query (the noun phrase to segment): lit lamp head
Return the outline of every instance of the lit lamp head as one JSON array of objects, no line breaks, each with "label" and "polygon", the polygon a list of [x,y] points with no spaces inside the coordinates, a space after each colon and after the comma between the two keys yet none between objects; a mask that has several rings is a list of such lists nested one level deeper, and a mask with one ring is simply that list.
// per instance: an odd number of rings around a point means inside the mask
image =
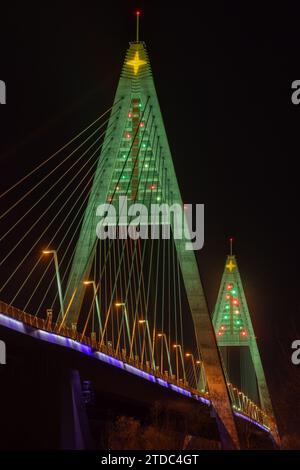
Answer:
[{"label": "lit lamp head", "polygon": [[94,281],[84,281],[83,284],[85,285],[89,285],[94,283]]},{"label": "lit lamp head", "polygon": [[139,320],[138,323],[140,324],[144,324],[148,321],[143,319],[141,320]]},{"label": "lit lamp head", "polygon": [[186,353],[185,356],[187,357],[191,357],[193,355],[190,353]]},{"label": "lit lamp head", "polygon": [[125,306],[125,303],[120,302],[116,302],[115,305],[116,307]]},{"label": "lit lamp head", "polygon": [[55,253],[55,250],[43,250],[42,253],[46,255],[49,254]]}]

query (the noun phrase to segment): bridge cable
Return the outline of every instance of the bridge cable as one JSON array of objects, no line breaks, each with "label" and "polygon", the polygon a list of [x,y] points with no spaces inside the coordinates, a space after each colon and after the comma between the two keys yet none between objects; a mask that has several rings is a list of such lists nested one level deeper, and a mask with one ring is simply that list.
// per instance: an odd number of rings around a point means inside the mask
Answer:
[{"label": "bridge cable", "polygon": [[[61,207],[59,211],[45,229],[38,239],[27,253],[7,280],[2,286],[0,290],[0,292],[5,288],[8,283],[20,267],[23,264],[42,237],[53,223],[54,221],[65,206],[70,198],[71,198],[78,188],[76,187],[68,198]],[[64,224],[61,224],[60,228],[59,228],[54,237],[55,237],[58,232],[62,226]],[[1,265],[5,260],[3,260],[0,264]],[[27,232],[23,238],[22,236],[22,240],[27,234]],[[72,211],[75,208],[73,207]],[[19,241],[18,245],[21,242]],[[52,242],[54,238],[53,238],[51,242]]]},{"label": "bridge cable", "polygon": [[69,141],[61,147],[54,153],[40,164],[14,184],[0,195],[0,199],[16,187],[18,186],[29,177],[48,162],[51,160],[71,144],[78,138],[83,134],[97,122],[101,119],[115,107],[123,98],[122,98],[116,102],[101,115],[98,117],[90,124],[76,135]]},{"label": "bridge cable", "polygon": [[[71,210],[68,214],[68,217],[63,220],[52,239],[49,243],[48,248],[55,238],[69,217],[76,207],[77,204],[80,200],[86,189],[85,186],[82,191],[79,195],[77,199],[76,203],[74,203]],[[87,198],[89,194],[87,194],[80,207],[75,218],[73,219],[72,223],[68,225],[68,228],[63,237],[60,243],[57,248],[57,252],[59,250],[69,232],[75,223],[77,215],[81,213],[79,212],[84,205]],[[26,278],[22,285],[17,292],[11,302],[13,304],[15,300],[39,263],[42,260],[43,256],[41,255],[29,274]],[[64,204],[62,210],[72,196],[76,193],[79,187],[84,181],[90,172],[92,168],[90,168],[77,186],[73,190],[71,194]],[[26,310],[29,303],[35,292],[39,286],[43,279],[46,273],[50,266],[49,263],[47,267],[44,271],[30,298],[23,309]],[[92,154],[91,158],[102,148],[102,143]],[[48,286],[48,290],[56,278],[56,274],[54,274],[52,282]],[[67,253],[69,245],[65,251],[62,261],[61,259],[59,265],[63,260]],[[94,174],[87,183],[87,185],[93,180]],[[76,231],[74,231],[73,236],[71,240],[75,237]],[[47,228],[49,228],[49,224]]]}]

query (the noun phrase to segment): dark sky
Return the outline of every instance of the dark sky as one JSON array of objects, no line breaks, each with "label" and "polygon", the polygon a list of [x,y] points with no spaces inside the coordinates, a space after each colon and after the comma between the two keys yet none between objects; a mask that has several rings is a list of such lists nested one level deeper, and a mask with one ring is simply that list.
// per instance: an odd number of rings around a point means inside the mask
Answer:
[{"label": "dark sky", "polygon": [[[203,7],[200,2],[183,2],[177,8],[174,2],[138,2],[122,1],[100,2],[51,2],[46,4],[28,1],[1,5],[0,58],[0,78],[7,83],[7,105],[0,107],[1,190],[6,188],[85,126],[111,105],[128,41],[134,39],[134,11],[137,6],[142,9],[141,36],[147,44],[158,94],[180,186],[185,201],[205,204],[205,246],[199,255],[199,264],[209,303],[213,308],[228,247],[227,240],[232,234],[236,239],[235,248],[258,340],[275,404],[287,420],[299,393],[299,369],[290,363],[290,344],[293,339],[300,339],[299,262],[299,224],[298,220],[300,107],[291,103],[291,82],[300,78],[299,62],[300,46],[299,10],[294,2],[269,3],[264,10],[260,2],[213,2],[211,8]],[[289,432],[294,433],[299,423],[295,417]]]}]

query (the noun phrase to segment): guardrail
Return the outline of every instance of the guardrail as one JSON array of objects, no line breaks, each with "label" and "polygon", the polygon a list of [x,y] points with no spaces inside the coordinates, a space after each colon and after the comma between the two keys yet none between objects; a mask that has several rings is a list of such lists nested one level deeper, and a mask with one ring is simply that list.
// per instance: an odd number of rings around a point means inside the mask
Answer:
[{"label": "guardrail", "polygon": [[[0,313],[19,321],[31,327],[68,338],[91,347],[94,350],[108,355],[143,371],[169,383],[176,387],[179,387],[187,391],[194,397],[200,397],[209,400],[209,391],[203,393],[192,387],[181,379],[177,380],[175,376],[170,376],[167,372],[163,374],[157,369],[152,367],[149,361],[145,364],[140,361],[138,356],[129,357],[124,349],[120,353],[115,351],[112,346],[97,342],[95,337],[84,336],[75,329],[55,324],[47,319],[43,319],[25,312],[0,300]],[[269,416],[256,404],[232,384],[227,383],[229,393],[234,413],[243,415],[272,433],[273,423]]]}]

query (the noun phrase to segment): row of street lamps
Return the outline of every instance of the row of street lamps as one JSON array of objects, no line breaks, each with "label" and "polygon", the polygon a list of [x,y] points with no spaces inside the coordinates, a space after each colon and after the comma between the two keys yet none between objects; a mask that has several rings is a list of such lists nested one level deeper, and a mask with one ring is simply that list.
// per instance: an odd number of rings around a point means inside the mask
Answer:
[{"label": "row of street lamps", "polygon": [[[152,367],[155,368],[154,348],[155,338],[155,331],[151,340],[149,324],[148,319],[138,319],[135,317],[131,335],[130,331],[128,314],[125,302],[116,302],[115,307],[122,307],[123,313],[121,324],[118,334],[116,349],[116,354],[119,354],[122,330],[125,319],[126,332],[129,346],[129,357],[133,360],[133,350],[135,337],[137,328],[137,324],[145,327],[144,329],[141,354],[141,363],[144,363],[146,344],[146,337],[148,342]],[[59,326],[58,331],[60,331],[64,324],[76,294],[77,288],[74,291],[66,308],[64,306],[62,288],[57,254],[56,250],[43,250],[44,255],[53,254],[57,283],[60,306],[61,311],[58,320]],[[95,303],[100,332],[100,349],[103,345],[104,339],[107,328],[110,315],[111,309],[106,317],[104,325],[102,323],[98,296],[99,286],[94,280],[87,280],[82,283],[86,286],[92,285],[94,290],[93,300],[87,317],[82,334],[82,338],[84,337],[90,317],[94,303]],[[166,333],[160,332],[156,337],[161,338],[162,342],[160,350],[160,371],[162,375],[164,371],[164,350],[166,351],[169,370],[170,374],[173,375],[169,347]],[[186,376],[183,351],[181,344],[174,344],[173,348],[175,352],[176,378],[178,383],[180,374],[179,359],[180,358],[184,382],[186,382]],[[202,363],[200,360],[195,360],[193,353],[186,353],[185,357],[191,359],[194,378],[196,386],[198,381],[196,366],[200,366],[201,382],[204,388],[205,384]],[[91,337],[96,338],[94,328],[94,318],[93,316]]]}]

